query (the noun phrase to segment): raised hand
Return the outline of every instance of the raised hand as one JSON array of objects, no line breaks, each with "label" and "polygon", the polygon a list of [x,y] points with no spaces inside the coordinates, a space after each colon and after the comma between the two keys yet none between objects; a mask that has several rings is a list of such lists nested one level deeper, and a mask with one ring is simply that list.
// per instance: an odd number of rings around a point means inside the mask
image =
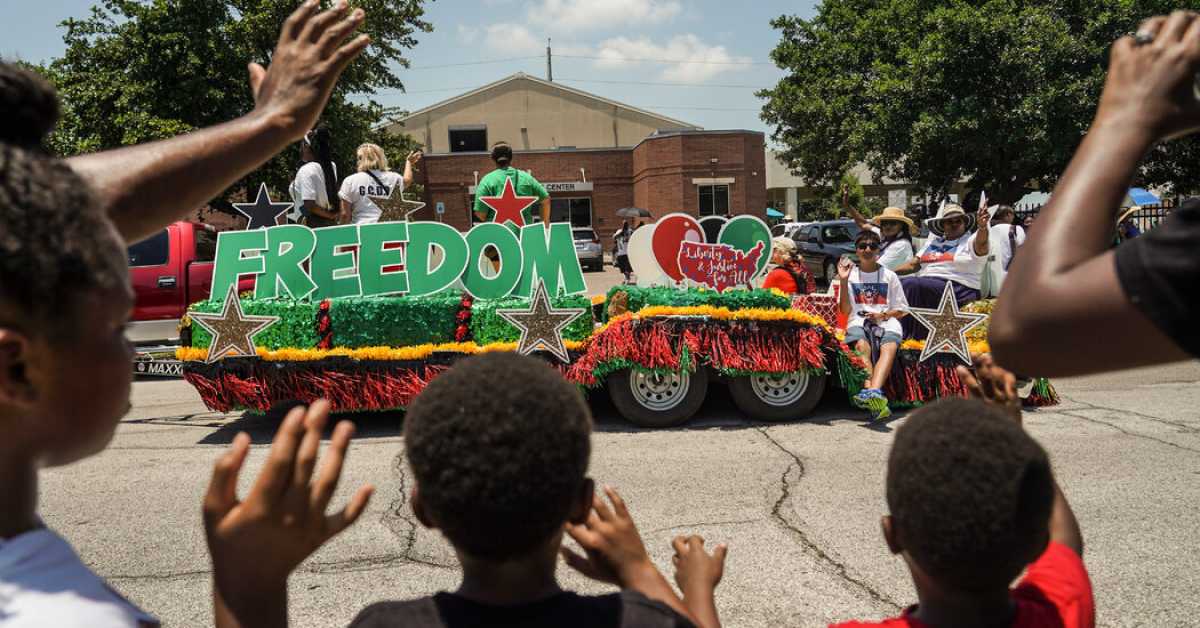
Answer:
[{"label": "raised hand", "polygon": [[282,422],[260,474],[245,499],[239,501],[236,491],[238,476],[249,450],[250,438],[244,433],[238,434],[229,450],[217,461],[203,506],[204,524],[213,565],[216,593],[238,618],[271,616],[273,609],[264,608],[285,592],[288,575],[321,545],[354,523],[366,508],[373,489],[369,485],[361,487],[342,510],[327,516],[326,510],[338,484],[354,425],[343,420],[334,429],[325,466],[313,481],[321,438],[329,414],[329,403],[321,400],[306,408],[295,407]]},{"label": "raised hand", "polygon": [[423,155],[423,152],[419,150],[415,150],[410,153],[407,158],[407,162],[414,165],[419,162]]},{"label": "raised hand", "polygon": [[964,366],[957,367],[957,374],[966,387],[970,396],[1001,407],[1016,423],[1022,424],[1021,400],[1017,390],[1015,375],[996,364],[990,354],[973,355],[974,374]]},{"label": "raised hand", "polygon": [[362,9],[356,9],[347,16],[348,6],[346,0],[338,0],[331,9],[318,13],[319,0],[307,0],[285,21],[268,70],[256,63],[249,64],[250,82],[256,105],[255,111],[278,121],[281,128],[292,140],[298,139],[314,126],[329,97],[333,87],[345,67],[365,49],[370,40],[366,34],[344,41],[363,22],[365,15]]},{"label": "raised hand", "polygon": [[1195,75],[1200,69],[1200,23],[1195,12],[1177,11],[1168,16],[1158,16],[1145,21],[1138,29],[1138,37],[1123,37],[1114,44],[1110,57],[1109,70],[1094,124],[1122,125],[1147,133],[1151,141],[1173,137],[1197,130],[1200,126],[1200,109],[1195,92]]},{"label": "raised hand", "polygon": [[697,535],[679,535],[671,542],[675,550],[673,558],[676,582],[684,596],[684,602],[699,624],[706,628],[720,626],[715,604],[714,591],[722,578],[727,549],[726,544],[717,544],[710,555],[704,548],[704,539]]},{"label": "raised hand", "polygon": [[981,206],[978,210],[976,216],[976,224],[978,229],[985,230],[989,227],[990,213],[986,206]]},{"label": "raised hand", "polygon": [[837,267],[838,277],[840,281],[844,282],[848,281],[851,273],[855,267],[855,263],[846,257],[842,257],[839,261]]},{"label": "raised hand", "polygon": [[566,532],[584,549],[586,557],[566,547],[562,547],[562,554],[568,565],[590,578],[622,586],[628,586],[631,576],[646,568],[655,569],[647,553],[641,538],[623,500],[615,490],[607,486],[603,489],[612,505],[611,509],[598,495],[594,497],[593,508],[586,522],[581,525],[567,524]]}]

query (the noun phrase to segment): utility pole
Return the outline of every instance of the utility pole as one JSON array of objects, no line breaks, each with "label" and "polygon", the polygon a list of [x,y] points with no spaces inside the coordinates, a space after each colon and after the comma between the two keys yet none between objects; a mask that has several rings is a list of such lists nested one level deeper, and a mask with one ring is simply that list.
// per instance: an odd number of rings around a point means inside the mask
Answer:
[{"label": "utility pole", "polygon": [[547,80],[553,83],[552,58],[551,43],[551,39],[547,37],[547,45],[546,49],[547,61]]}]

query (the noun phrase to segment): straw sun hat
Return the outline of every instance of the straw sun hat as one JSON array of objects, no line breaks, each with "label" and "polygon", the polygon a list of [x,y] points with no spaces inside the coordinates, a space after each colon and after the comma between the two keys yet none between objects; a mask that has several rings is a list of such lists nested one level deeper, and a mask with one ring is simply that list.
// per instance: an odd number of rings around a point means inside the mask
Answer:
[{"label": "straw sun hat", "polygon": [[967,213],[960,205],[951,203],[942,206],[934,217],[926,220],[926,224],[937,236],[942,236],[944,232],[942,228],[942,222],[948,218],[957,217],[963,217],[966,222],[966,231],[970,231],[974,226],[975,219],[973,215]]},{"label": "straw sun hat", "polygon": [[772,238],[772,251],[781,253],[786,256],[789,257],[793,256],[796,250],[796,244],[791,238],[783,236]]},{"label": "straw sun hat", "polygon": [[900,222],[907,225],[911,232],[915,232],[917,228],[914,222],[906,216],[904,210],[898,207],[886,207],[880,214],[869,221],[876,226],[881,226],[882,221],[889,221]]}]

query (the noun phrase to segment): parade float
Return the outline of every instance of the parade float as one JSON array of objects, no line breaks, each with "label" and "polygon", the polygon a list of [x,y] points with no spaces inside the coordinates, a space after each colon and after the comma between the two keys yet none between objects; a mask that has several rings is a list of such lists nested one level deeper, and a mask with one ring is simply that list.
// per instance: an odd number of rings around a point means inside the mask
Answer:
[{"label": "parade float", "polygon": [[[769,421],[801,420],[828,394],[854,395],[868,375],[861,360],[845,345],[837,325],[836,294],[794,296],[749,287],[764,273],[771,253],[770,232],[760,219],[741,215],[723,223],[712,243],[692,217],[676,213],[635,231],[629,253],[639,273],[639,286],[615,286],[606,295],[588,299],[569,224],[479,224],[465,234],[438,222],[388,222],[311,229],[293,224],[219,234],[211,300],[194,304],[183,324],[184,346],[177,351],[184,376],[213,411],[265,411],[283,404],[327,398],[337,412],[403,410],[431,379],[468,355],[493,351],[516,351],[542,357],[589,394],[608,393],[619,413],[638,426],[663,427],[684,423],[702,406],[713,383],[724,381],[738,407],[751,419]],[[986,352],[985,314],[946,308],[929,312],[929,341],[904,343],[886,390],[894,406],[907,407],[966,392],[954,369],[968,352]],[[1035,382],[1025,402],[1034,406],[1056,403],[1052,388],[1044,380]],[[237,293],[238,280],[254,277],[254,292]]]}]

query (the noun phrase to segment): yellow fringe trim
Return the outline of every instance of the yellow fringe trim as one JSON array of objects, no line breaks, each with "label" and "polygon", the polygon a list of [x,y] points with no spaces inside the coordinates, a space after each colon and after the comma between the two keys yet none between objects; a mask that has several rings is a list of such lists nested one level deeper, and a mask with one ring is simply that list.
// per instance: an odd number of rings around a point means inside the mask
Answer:
[{"label": "yellow fringe trim", "polygon": [[[318,349],[287,348],[272,350],[261,347],[256,348],[257,356],[264,361],[293,362],[304,361],[314,361],[332,357],[346,357],[357,360],[380,360],[391,361],[424,360],[434,353],[449,353],[472,354],[500,351],[511,352],[517,349],[519,343],[513,342],[480,345],[473,343],[457,343],[427,344],[405,347],[377,347]],[[207,348],[182,347],[176,350],[176,359],[183,361],[207,361],[208,352]],[[567,350],[578,350],[584,345],[581,341],[564,340]]]},{"label": "yellow fringe trim", "polygon": [[[986,340],[974,341],[968,340],[968,350],[972,354],[979,354],[990,353],[990,346]],[[920,351],[924,349],[925,345],[925,341],[909,339],[903,342],[900,348],[906,350],[915,350]]]}]

